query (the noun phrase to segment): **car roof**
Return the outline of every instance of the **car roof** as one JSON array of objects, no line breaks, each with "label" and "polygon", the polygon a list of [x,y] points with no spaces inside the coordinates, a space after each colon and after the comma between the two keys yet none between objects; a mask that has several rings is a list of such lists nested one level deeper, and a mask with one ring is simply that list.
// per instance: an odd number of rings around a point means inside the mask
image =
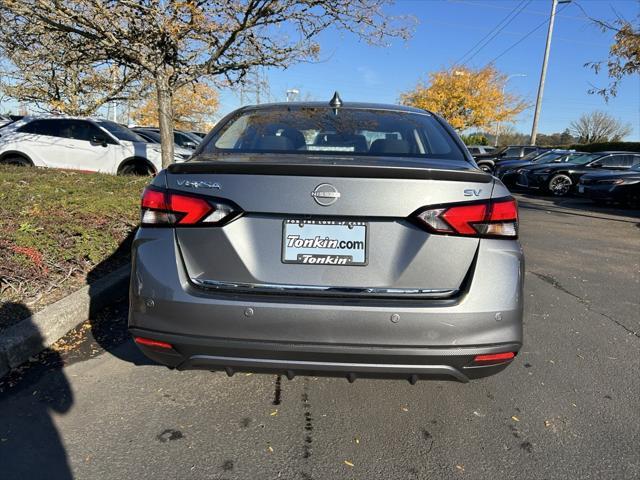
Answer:
[{"label": "car roof", "polygon": [[[343,102],[339,108],[352,109],[364,109],[381,110],[398,111],[410,113],[429,114],[433,114],[432,112],[425,110],[413,107],[401,105],[360,102]],[[283,102],[267,103],[256,105],[247,105],[240,108],[240,110],[262,110],[297,107],[298,108],[334,108],[327,102],[316,101],[310,102]]]}]

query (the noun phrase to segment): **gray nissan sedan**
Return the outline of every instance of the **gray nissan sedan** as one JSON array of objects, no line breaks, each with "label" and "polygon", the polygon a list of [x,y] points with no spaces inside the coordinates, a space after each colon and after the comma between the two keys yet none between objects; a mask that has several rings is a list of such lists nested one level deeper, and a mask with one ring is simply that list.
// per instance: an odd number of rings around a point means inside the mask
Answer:
[{"label": "gray nissan sedan", "polygon": [[432,378],[466,381],[498,372],[510,364],[522,345],[523,255],[519,244],[517,203],[498,180],[479,169],[453,129],[435,114],[414,108],[390,105],[343,103],[337,94],[330,102],[288,103],[244,107],[228,115],[205,138],[190,160],[161,171],[143,192],[141,223],[133,244],[129,326],[135,341],[148,357],[173,369],[273,372],[292,378],[300,374],[344,376],[350,381],[363,377],[394,377],[415,381]]}]

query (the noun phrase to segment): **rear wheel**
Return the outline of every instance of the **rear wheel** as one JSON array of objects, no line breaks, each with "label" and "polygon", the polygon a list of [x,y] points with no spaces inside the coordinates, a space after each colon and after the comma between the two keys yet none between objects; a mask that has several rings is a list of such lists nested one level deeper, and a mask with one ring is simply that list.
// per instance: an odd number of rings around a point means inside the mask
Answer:
[{"label": "rear wheel", "polygon": [[33,165],[30,160],[26,159],[26,158],[19,155],[11,155],[11,156],[4,157],[0,163],[7,165],[22,166],[27,167]]},{"label": "rear wheel", "polygon": [[118,175],[148,176],[151,176],[155,174],[154,168],[142,161],[133,161],[125,164],[120,167],[118,171]]},{"label": "rear wheel", "polygon": [[570,177],[566,175],[562,174],[558,174],[553,176],[549,181],[548,185],[548,189],[550,193],[556,196],[563,196],[567,195],[570,191],[573,183]]}]

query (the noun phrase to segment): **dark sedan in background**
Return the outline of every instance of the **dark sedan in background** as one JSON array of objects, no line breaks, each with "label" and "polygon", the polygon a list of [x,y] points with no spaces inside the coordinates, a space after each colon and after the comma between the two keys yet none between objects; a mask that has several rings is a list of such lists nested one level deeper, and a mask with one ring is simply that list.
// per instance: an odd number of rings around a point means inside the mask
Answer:
[{"label": "dark sedan in background", "polygon": [[495,167],[505,161],[521,159],[530,154],[549,150],[549,148],[528,145],[526,146],[508,146],[503,148],[498,151],[483,155],[473,155],[479,168],[489,173],[493,173]]},{"label": "dark sedan in background", "polygon": [[[190,133],[178,130],[174,130],[174,144],[179,147],[191,150],[195,150],[201,141],[202,139]],[[158,141],[159,143],[160,135],[159,128],[153,127],[135,127],[131,129],[144,138],[153,142]]]},{"label": "dark sedan in background", "polygon": [[582,195],[596,202],[618,202],[627,204],[631,206],[640,206],[640,163],[637,163],[629,169],[625,171],[617,171],[605,170],[583,175],[578,185],[578,194]]},{"label": "dark sedan in background", "polygon": [[596,171],[596,169],[627,170],[633,165],[640,162],[640,153],[628,152],[613,152],[609,151],[573,156],[566,162],[538,165],[534,165],[520,169],[516,185],[523,188],[546,191],[556,196],[563,196],[572,192],[579,181],[582,175]]},{"label": "dark sedan in background", "polygon": [[533,152],[519,160],[514,160],[504,161],[495,167],[494,176],[498,177],[506,186],[514,186],[518,177],[518,173],[521,168],[535,164],[542,164],[566,161],[570,155],[577,153],[573,150],[554,149],[547,151]]}]

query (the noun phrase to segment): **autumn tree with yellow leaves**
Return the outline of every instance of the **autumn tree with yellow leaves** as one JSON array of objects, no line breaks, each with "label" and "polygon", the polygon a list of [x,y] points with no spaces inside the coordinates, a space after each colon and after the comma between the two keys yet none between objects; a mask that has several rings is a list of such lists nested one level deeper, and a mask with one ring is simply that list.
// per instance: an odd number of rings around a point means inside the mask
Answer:
[{"label": "autumn tree with yellow leaves", "polygon": [[400,99],[402,104],[432,111],[440,115],[459,132],[471,128],[488,128],[499,123],[513,121],[517,115],[531,105],[523,98],[505,91],[507,76],[501,73],[491,64],[478,70],[461,66],[454,66],[447,70],[431,73],[426,83],[420,82],[412,90],[402,93]]},{"label": "autumn tree with yellow leaves", "polygon": [[[217,91],[206,83],[197,83],[182,87],[175,92],[172,101],[174,124],[176,128],[191,131],[208,131],[211,127],[213,117],[219,108],[219,99]],[[159,126],[157,99],[152,95],[149,99],[132,112],[132,119],[136,124],[148,126]]]}]

